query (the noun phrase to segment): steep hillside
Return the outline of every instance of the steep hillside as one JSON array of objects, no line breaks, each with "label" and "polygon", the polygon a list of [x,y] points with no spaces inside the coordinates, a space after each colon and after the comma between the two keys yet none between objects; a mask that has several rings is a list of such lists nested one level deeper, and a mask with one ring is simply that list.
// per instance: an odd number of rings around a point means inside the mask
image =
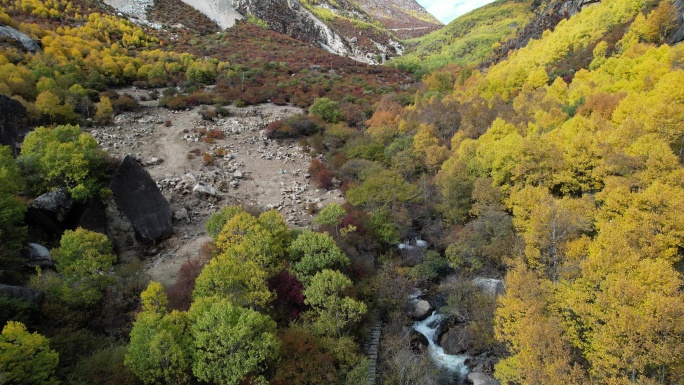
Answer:
[{"label": "steep hillside", "polygon": [[486,60],[499,45],[517,35],[527,24],[532,19],[531,5],[532,1],[500,0],[468,13],[456,19],[443,28],[420,38],[406,41],[407,52],[402,57],[393,59],[390,65],[422,74],[448,64],[468,65],[477,66]]},{"label": "steep hillside", "polygon": [[421,6],[415,0],[360,0],[358,3],[362,9],[379,21],[396,36],[401,39],[407,39],[420,37],[443,27],[443,24]]},{"label": "steep hillside", "polygon": [[[388,57],[393,57],[402,54],[403,48],[395,36],[418,36],[438,28],[442,25],[413,0],[391,1],[368,1],[358,4],[352,1],[290,1],[286,0],[245,2],[239,1],[195,0],[163,0],[136,2],[128,0],[104,0],[108,5],[139,20],[166,25],[180,24],[193,29],[207,22],[198,18],[194,13],[198,12],[204,15],[222,29],[233,27],[238,20],[246,19],[267,28],[322,47],[331,52],[363,62],[376,64],[382,62]],[[187,12],[188,6],[196,11]]]}]

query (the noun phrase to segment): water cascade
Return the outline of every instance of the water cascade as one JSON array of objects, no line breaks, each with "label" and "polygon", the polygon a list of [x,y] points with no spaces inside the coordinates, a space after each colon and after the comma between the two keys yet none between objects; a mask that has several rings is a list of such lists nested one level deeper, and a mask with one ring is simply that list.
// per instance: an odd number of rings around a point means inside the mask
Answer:
[{"label": "water cascade", "polygon": [[429,317],[421,321],[416,321],[413,325],[413,329],[424,336],[428,342],[428,352],[430,357],[437,366],[444,369],[453,374],[458,375],[460,380],[464,379],[468,373],[469,368],[464,364],[469,355],[450,355],[445,353],[443,348],[435,342],[437,330],[445,316],[434,311]]}]

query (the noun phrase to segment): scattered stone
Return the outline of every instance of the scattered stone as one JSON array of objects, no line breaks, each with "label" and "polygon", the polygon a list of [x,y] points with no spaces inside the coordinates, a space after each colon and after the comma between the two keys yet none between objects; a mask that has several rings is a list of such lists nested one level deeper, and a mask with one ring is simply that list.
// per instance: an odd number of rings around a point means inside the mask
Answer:
[{"label": "scattered stone", "polygon": [[237,170],[233,173],[233,177],[240,179],[243,178],[243,172],[239,170]]},{"label": "scattered stone", "polygon": [[191,222],[190,217],[188,211],[185,207],[180,207],[173,210],[173,219],[177,222],[186,221],[184,222],[189,223]]},{"label": "scattered stone", "polygon": [[193,188],[193,192],[197,194],[197,195],[212,196],[216,196],[217,193],[215,188],[201,183],[197,183]]}]

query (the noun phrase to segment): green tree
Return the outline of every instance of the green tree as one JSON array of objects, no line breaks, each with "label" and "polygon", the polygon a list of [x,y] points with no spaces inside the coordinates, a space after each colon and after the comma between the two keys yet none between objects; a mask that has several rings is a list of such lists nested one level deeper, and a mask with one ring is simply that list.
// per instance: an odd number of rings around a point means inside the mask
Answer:
[{"label": "green tree", "polygon": [[104,165],[105,154],[98,149],[97,141],[90,135],[82,132],[79,126],[65,125],[52,128],[40,127],[27,135],[24,142],[19,160],[28,170],[24,172],[36,172],[42,184],[37,187],[38,193],[58,187],[66,187],[74,199],[78,201],[83,201],[100,193],[102,189],[101,179]]},{"label": "green tree", "polygon": [[102,296],[102,291],[113,279],[107,274],[110,268],[116,260],[116,256],[112,252],[112,246],[106,235],[79,228],[74,231],[70,230],[65,231],[60,241],[60,246],[51,250],[58,271],[61,275],[65,286],[64,300],[68,302],[82,302],[86,304],[96,303]]},{"label": "green tree", "polygon": [[26,227],[22,226],[26,206],[17,195],[23,187],[23,179],[21,176],[20,171],[13,158],[9,147],[5,146],[0,146],[0,245],[0,276],[12,274],[19,269],[18,262],[18,252],[26,235]]},{"label": "green tree", "polygon": [[278,354],[280,343],[275,333],[276,323],[268,317],[253,310],[243,308],[232,304],[227,299],[207,298],[193,303],[190,313],[195,318],[191,330],[194,342],[193,373],[199,380],[219,383],[223,385],[234,385],[240,383],[250,375],[252,383],[265,384],[265,379],[259,375]]},{"label": "green tree", "polygon": [[290,257],[293,262],[292,267],[295,276],[306,286],[311,280],[314,275],[324,269],[329,268],[339,268],[349,264],[349,259],[342,251],[331,237],[326,233],[319,233],[306,230],[295,239],[290,246]]},{"label": "green tree", "polygon": [[338,229],[341,222],[345,215],[345,211],[343,207],[336,203],[331,203],[323,208],[314,220],[314,224],[321,226],[330,226],[335,228],[335,232],[338,233]]},{"label": "green tree", "polygon": [[325,97],[316,100],[313,104],[309,109],[309,113],[319,117],[325,121],[329,123],[337,123],[341,120],[343,115],[338,103]]},{"label": "green tree", "polygon": [[100,98],[100,101],[96,105],[96,109],[95,118],[98,122],[102,124],[106,124],[110,123],[112,119],[113,109],[110,99],[104,96]]},{"label": "green tree", "polygon": [[352,286],[351,280],[343,274],[338,271],[324,269],[313,277],[309,285],[304,292],[305,296],[305,303],[311,306],[317,314],[317,318],[314,324],[314,330],[320,334],[325,335],[342,337],[344,330],[360,320],[362,316],[368,310],[364,303],[342,295],[343,291]]},{"label": "green tree", "polygon": [[232,300],[236,305],[260,309],[265,307],[273,299],[274,295],[269,289],[267,283],[268,273],[253,261],[243,257],[233,248],[215,257],[203,269],[197,278],[193,295],[194,299],[215,296]]},{"label": "green tree", "polygon": [[347,198],[349,202],[355,206],[364,206],[370,209],[381,207],[391,207],[394,205],[416,202],[418,198],[418,189],[413,185],[407,182],[399,172],[392,170],[382,170],[371,175],[366,175],[360,185],[350,188],[347,192]]},{"label": "green tree", "polygon": [[222,208],[219,212],[212,214],[207,221],[205,227],[209,235],[211,235],[215,241],[219,234],[226,223],[236,215],[245,211],[239,206],[227,206]]},{"label": "green tree", "polygon": [[189,326],[189,319],[187,313],[175,311],[171,313],[166,312],[165,305],[168,301],[160,284],[153,281],[142,294],[143,310],[137,317],[130,334],[130,344],[123,363],[141,380],[147,384],[186,384],[191,377],[192,353],[192,338],[188,330]]},{"label": "green tree", "polygon": [[9,321],[4,327],[0,336],[0,378],[3,384],[32,385],[51,385],[59,383],[54,375],[59,361],[58,353],[51,349],[47,338],[37,333],[29,333],[26,329],[25,325],[19,322]]}]

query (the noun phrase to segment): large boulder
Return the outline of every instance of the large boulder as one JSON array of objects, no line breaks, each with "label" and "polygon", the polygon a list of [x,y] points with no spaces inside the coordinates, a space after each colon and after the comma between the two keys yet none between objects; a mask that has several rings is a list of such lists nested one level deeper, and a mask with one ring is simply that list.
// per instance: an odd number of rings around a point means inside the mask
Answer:
[{"label": "large boulder", "polygon": [[172,231],[172,209],[170,204],[161,193],[154,181],[143,167],[132,157],[127,155],[122,161],[116,170],[109,186],[112,191],[114,200],[118,209],[130,222],[134,230],[137,240],[144,245],[154,244],[170,235]]},{"label": "large boulder", "polygon": [[8,40],[18,46],[24,49],[29,52],[34,53],[40,50],[40,41],[32,39],[31,37],[11,27],[6,25],[0,24],[0,40]]},{"label": "large boulder", "polygon": [[0,95],[0,145],[9,146],[13,155],[17,156],[17,149],[16,144],[19,134],[18,127],[18,123],[27,113],[26,108],[19,102],[5,95]]},{"label": "large boulder", "polygon": [[41,268],[47,268],[52,267],[53,263],[51,254],[49,250],[45,247],[39,244],[35,243],[29,243],[27,246],[24,254],[25,258],[24,264],[28,267],[33,268],[37,266]]},{"label": "large boulder", "polygon": [[32,237],[47,242],[51,242],[59,238],[65,229],[74,227],[73,218],[79,210],[75,208],[73,199],[65,188],[59,188],[59,189],[43,194],[33,200],[29,205],[26,215],[26,221],[32,233]]},{"label": "large boulder", "polygon": [[58,223],[62,223],[66,220],[69,213],[73,206],[74,202],[66,188],[58,188],[58,189],[41,195],[34,199],[31,203],[29,207],[40,211]]},{"label": "large boulder", "polygon": [[502,280],[489,278],[476,278],[472,280],[472,284],[477,288],[483,293],[495,299],[497,296],[505,293],[505,288]]},{"label": "large boulder", "polygon": [[489,375],[484,373],[478,372],[472,372],[467,375],[467,381],[473,385],[500,385],[500,383]]},{"label": "large boulder", "polygon": [[416,320],[421,321],[428,317],[431,313],[433,309],[429,302],[425,300],[417,300],[413,305],[412,317]]},{"label": "large boulder", "polygon": [[473,339],[475,336],[471,327],[467,324],[459,324],[448,329],[440,338],[440,344],[444,350],[445,353],[450,354],[462,354],[467,352],[470,354],[475,353],[473,352],[474,346]]},{"label": "large boulder", "polygon": [[91,198],[86,204],[79,220],[77,226],[87,230],[104,234],[108,234],[108,230],[107,217],[105,211],[107,206],[98,198]]},{"label": "large boulder", "polygon": [[32,303],[36,305],[40,305],[44,298],[44,293],[40,291],[32,289],[15,286],[0,284],[0,293],[12,298]]}]

